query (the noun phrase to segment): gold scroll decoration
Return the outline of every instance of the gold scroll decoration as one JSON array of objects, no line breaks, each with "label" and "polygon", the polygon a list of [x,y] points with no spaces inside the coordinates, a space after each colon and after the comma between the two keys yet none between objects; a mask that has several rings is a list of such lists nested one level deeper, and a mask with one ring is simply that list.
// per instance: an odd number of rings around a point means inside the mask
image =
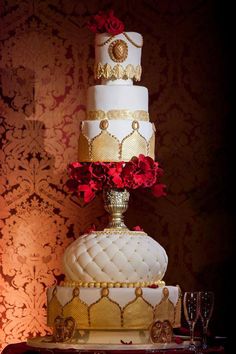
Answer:
[{"label": "gold scroll decoration", "polygon": [[111,110],[107,111],[99,110],[88,111],[87,114],[87,120],[101,120],[105,119],[114,120],[134,120],[145,121],[149,121],[149,113],[146,111],[142,110],[138,110],[134,111],[124,109],[120,109],[118,110]]},{"label": "gold scroll decoration", "polygon": [[135,68],[132,64],[128,64],[128,65],[124,67],[120,64],[116,64],[113,68],[109,63],[104,64],[100,63],[97,63],[94,68],[94,75],[95,79],[101,79],[99,78],[110,79],[133,79],[136,81],[140,81],[141,77],[142,69],[140,65],[137,65]]}]

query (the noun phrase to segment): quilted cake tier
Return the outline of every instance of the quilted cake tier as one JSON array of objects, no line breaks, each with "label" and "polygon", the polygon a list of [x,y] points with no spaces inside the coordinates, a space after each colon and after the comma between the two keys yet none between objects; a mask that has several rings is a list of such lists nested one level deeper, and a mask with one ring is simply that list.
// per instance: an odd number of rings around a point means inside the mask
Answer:
[{"label": "quilted cake tier", "polygon": [[128,284],[137,282],[152,283],[160,281],[163,277],[167,267],[168,259],[164,248],[157,242],[145,233],[141,232],[125,230],[106,229],[103,231],[98,231],[87,234],[80,237],[67,247],[63,257],[64,271],[67,280],[99,283],[103,282],[107,283],[115,283],[119,282]]}]

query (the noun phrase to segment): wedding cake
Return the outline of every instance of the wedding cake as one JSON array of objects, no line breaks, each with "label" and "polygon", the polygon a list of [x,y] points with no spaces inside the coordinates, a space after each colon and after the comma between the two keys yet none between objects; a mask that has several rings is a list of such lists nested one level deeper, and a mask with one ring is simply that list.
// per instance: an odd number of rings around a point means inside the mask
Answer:
[{"label": "wedding cake", "polygon": [[[127,207],[129,193],[126,189],[121,192],[114,190],[108,190],[109,202],[105,201],[105,209],[113,212],[115,216],[109,227],[102,231],[93,231],[79,237],[65,250],[63,261],[65,277],[63,284],[48,289],[47,295],[48,325],[54,328],[54,340],[59,342],[116,344],[127,343],[137,344],[150,342],[150,328],[155,320],[163,321],[168,320],[172,327],[180,327],[181,292],[178,286],[166,286],[163,280],[168,261],[164,248],[142,230],[129,231],[120,220],[117,221],[117,210],[124,205]],[[149,121],[148,104],[148,89],[142,86],[133,85],[133,81],[139,81],[141,77],[141,52],[143,40],[139,33],[123,31],[117,34],[97,33],[95,39],[95,79],[101,79],[101,84],[89,87],[87,94],[87,119],[81,122],[81,131],[79,139],[78,162],[128,162],[135,156],[143,155],[154,159],[155,135],[155,126]]]}]

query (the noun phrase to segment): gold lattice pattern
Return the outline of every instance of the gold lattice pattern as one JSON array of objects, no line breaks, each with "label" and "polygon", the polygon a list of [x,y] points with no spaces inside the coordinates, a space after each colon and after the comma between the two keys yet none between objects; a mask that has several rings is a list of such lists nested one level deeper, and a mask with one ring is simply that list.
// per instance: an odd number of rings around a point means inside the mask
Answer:
[{"label": "gold lattice pattern", "polygon": [[141,134],[140,134],[138,130],[134,130],[129,134],[120,142],[115,136],[111,134],[105,129],[96,136],[90,140],[81,132],[79,139],[78,146],[78,157],[79,161],[101,161],[105,162],[110,161],[129,161],[133,156],[137,156],[140,154],[147,156],[149,156],[154,159],[155,157],[154,153],[155,143],[155,135],[153,134],[148,142]]},{"label": "gold lattice pattern", "polygon": [[110,79],[133,79],[136,81],[140,81],[141,77],[142,69],[140,65],[137,65],[136,67],[131,64],[129,64],[125,67],[120,64],[116,64],[113,68],[110,64],[106,63],[106,64],[99,63],[95,65],[94,70],[94,75],[95,79],[101,79],[99,78]]},{"label": "gold lattice pattern", "polygon": [[173,327],[175,328],[180,326],[181,308],[181,296],[179,290],[179,297],[175,306],[171,300],[170,301],[168,288],[164,287],[162,292],[163,296],[160,302],[155,307],[144,299],[142,288],[135,288],[135,298],[123,306],[123,307],[109,297],[109,288],[101,288],[100,296],[98,300],[88,305],[80,299],[80,287],[74,289],[72,298],[63,306],[57,298],[56,288],[54,289],[52,297],[48,304],[48,325],[52,327],[57,316],[62,316],[66,317],[70,316],[74,318],[78,329],[149,329],[154,320],[158,320],[162,321],[168,319]]}]

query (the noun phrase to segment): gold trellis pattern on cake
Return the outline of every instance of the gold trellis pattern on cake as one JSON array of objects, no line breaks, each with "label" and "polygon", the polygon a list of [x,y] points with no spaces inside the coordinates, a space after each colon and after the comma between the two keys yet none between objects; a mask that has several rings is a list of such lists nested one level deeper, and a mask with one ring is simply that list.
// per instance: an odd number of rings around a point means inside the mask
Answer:
[{"label": "gold trellis pattern on cake", "polygon": [[[67,294],[68,301],[64,306],[60,304],[60,300],[56,298],[58,297],[57,291],[53,291],[52,299],[48,303],[48,325],[53,326],[56,317],[63,315],[65,318],[69,316],[75,318],[77,329],[148,329],[153,322],[153,320],[158,320],[162,321],[169,319],[173,328],[180,327],[181,301],[181,292],[179,288],[179,295],[177,303],[175,305],[170,301],[168,288],[164,287],[162,291],[162,297],[160,301],[155,307],[144,298],[143,289],[140,287],[133,289],[134,293],[134,298],[122,307],[113,299],[109,295],[109,288],[101,288],[99,298],[95,301],[89,304],[85,304],[80,298],[80,293],[79,288],[75,287],[71,295]],[[82,315],[83,314],[82,318],[78,318]]]},{"label": "gold trellis pattern on cake", "polygon": [[107,120],[102,120],[100,124],[100,133],[91,140],[85,135],[82,128],[80,135],[78,144],[79,148],[78,153],[78,157],[79,161],[83,162],[88,161],[100,161],[104,162],[109,161],[129,161],[133,156],[141,154],[154,158],[155,139],[154,132],[153,133],[149,141],[148,141],[140,134],[139,130],[139,123],[134,121],[133,122],[132,127],[133,131],[129,134],[123,138],[121,142],[113,135],[107,130],[109,123]]},{"label": "gold trellis pattern on cake", "polygon": [[120,64],[116,64],[113,68],[110,64],[106,63],[107,64],[97,63],[99,64],[95,64],[94,71],[94,75],[95,79],[101,79],[99,78],[110,79],[133,79],[136,81],[140,81],[141,77],[142,70],[141,65],[137,65],[136,67],[131,64],[129,64],[125,67]]},{"label": "gold trellis pattern on cake", "polygon": [[88,305],[83,302],[79,297],[80,289],[76,287],[73,291],[73,297],[63,308],[63,312],[62,312],[64,317],[73,317],[76,323],[77,328],[86,328],[89,326]]},{"label": "gold trellis pattern on cake", "polygon": [[153,321],[154,315],[153,310],[153,306],[146,301],[142,296],[143,293],[141,288],[136,288],[135,291],[136,298],[125,306],[123,310],[123,327],[132,329],[141,328],[148,329]]}]

